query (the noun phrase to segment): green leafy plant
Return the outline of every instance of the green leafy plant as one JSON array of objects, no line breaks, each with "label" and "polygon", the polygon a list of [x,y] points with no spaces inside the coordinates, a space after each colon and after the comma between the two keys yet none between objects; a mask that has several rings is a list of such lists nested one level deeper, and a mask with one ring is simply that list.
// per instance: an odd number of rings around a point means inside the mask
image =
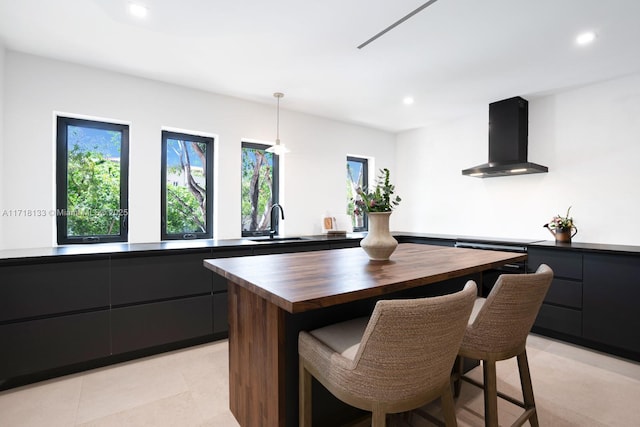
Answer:
[{"label": "green leafy plant", "polygon": [[571,206],[570,206],[567,211],[566,215],[564,217],[559,215],[554,216],[551,221],[546,226],[551,229],[568,229],[575,228],[573,218],[569,216],[570,212]]},{"label": "green leafy plant", "polygon": [[367,192],[359,187],[356,191],[359,197],[355,202],[356,206],[354,212],[357,216],[364,212],[391,212],[394,208],[398,206],[401,201],[399,196],[392,197],[394,193],[395,187],[390,181],[389,177],[390,173],[388,168],[380,169],[380,174],[377,179],[377,183],[373,191]]}]

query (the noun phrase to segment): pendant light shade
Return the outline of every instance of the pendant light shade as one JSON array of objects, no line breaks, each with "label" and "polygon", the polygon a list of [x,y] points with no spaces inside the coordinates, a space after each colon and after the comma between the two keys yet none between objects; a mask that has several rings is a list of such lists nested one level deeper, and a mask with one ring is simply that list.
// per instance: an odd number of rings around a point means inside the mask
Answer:
[{"label": "pendant light shade", "polygon": [[279,110],[280,98],[284,97],[284,93],[277,92],[272,95],[277,99],[277,122],[276,131],[277,135],[276,137],[275,144],[264,151],[268,152],[273,153],[277,155],[283,154],[289,152],[289,151],[285,146],[280,143],[279,134]]}]

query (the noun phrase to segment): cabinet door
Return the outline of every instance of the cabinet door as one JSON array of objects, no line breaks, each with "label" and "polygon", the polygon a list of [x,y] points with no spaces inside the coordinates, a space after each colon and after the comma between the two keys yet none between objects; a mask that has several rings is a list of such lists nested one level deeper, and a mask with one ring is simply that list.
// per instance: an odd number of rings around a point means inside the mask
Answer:
[{"label": "cabinet door", "polygon": [[581,253],[564,251],[552,249],[552,250],[528,247],[528,267],[530,271],[534,271],[543,263],[548,265],[554,271],[554,277],[577,280],[582,280],[583,274],[583,261]]},{"label": "cabinet door", "polygon": [[585,338],[619,348],[636,352],[640,352],[640,257],[628,255],[585,254],[584,258],[583,333]]},{"label": "cabinet door", "polygon": [[109,263],[108,259],[98,260],[4,266],[0,270],[0,322],[12,320],[98,308],[109,307]]},{"label": "cabinet door", "polygon": [[211,335],[213,326],[212,315],[212,295],[197,297],[112,309],[112,339],[113,353],[118,354],[150,347]]},{"label": "cabinet door", "polygon": [[303,252],[322,250],[326,250],[330,249],[330,244],[325,242],[315,242],[309,243],[308,242],[299,245],[294,243],[279,243],[266,245],[255,247],[253,251],[254,255],[276,254]]},{"label": "cabinet door", "polygon": [[[215,259],[220,258],[238,257],[245,256],[250,256],[254,253],[252,249],[240,249],[236,250],[213,251],[211,258]],[[212,276],[213,286],[213,291],[214,293],[227,291],[227,279],[222,276],[215,273],[211,272]],[[202,266],[203,269],[207,267]]]},{"label": "cabinet door", "polygon": [[113,258],[111,269],[112,297],[112,305],[118,305],[156,301],[164,299],[212,293],[212,272],[203,267],[203,260],[211,257],[210,250],[202,253],[182,254],[171,254],[155,256],[140,256],[117,258]]},{"label": "cabinet door", "polygon": [[5,379],[38,372],[109,356],[110,351],[109,336],[109,310],[103,310],[95,312],[71,315],[31,321],[7,324],[0,327],[0,383]]},{"label": "cabinet door", "polygon": [[228,333],[229,329],[228,322],[228,292],[222,292],[213,295],[213,334]]}]

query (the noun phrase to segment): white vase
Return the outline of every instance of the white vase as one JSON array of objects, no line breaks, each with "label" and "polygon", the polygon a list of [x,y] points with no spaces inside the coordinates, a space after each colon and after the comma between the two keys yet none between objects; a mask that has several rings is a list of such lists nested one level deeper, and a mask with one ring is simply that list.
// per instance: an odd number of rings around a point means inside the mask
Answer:
[{"label": "white vase", "polygon": [[369,220],[367,236],[361,240],[360,244],[371,260],[378,261],[383,261],[388,260],[391,255],[395,250],[398,244],[397,240],[392,236],[389,230],[389,218],[392,212],[372,212],[367,214]]}]

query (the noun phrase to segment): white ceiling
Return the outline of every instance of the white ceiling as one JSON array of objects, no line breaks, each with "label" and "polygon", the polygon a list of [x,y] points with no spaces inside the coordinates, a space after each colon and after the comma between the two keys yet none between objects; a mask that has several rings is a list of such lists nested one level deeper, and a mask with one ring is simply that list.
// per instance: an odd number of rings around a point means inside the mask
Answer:
[{"label": "white ceiling", "polygon": [[[361,50],[355,47],[426,2],[426,0],[139,0],[150,9],[145,21],[127,15],[128,0],[0,0],[0,40],[9,49],[60,59],[274,105],[273,91],[285,92],[280,108],[299,111],[396,132],[423,126],[475,111],[494,101],[519,95],[528,98],[640,71],[640,0],[439,0]],[[579,47],[573,42],[576,35],[585,30],[595,30],[599,37],[589,47]],[[416,99],[412,106],[403,105],[402,99],[409,94]]]}]

